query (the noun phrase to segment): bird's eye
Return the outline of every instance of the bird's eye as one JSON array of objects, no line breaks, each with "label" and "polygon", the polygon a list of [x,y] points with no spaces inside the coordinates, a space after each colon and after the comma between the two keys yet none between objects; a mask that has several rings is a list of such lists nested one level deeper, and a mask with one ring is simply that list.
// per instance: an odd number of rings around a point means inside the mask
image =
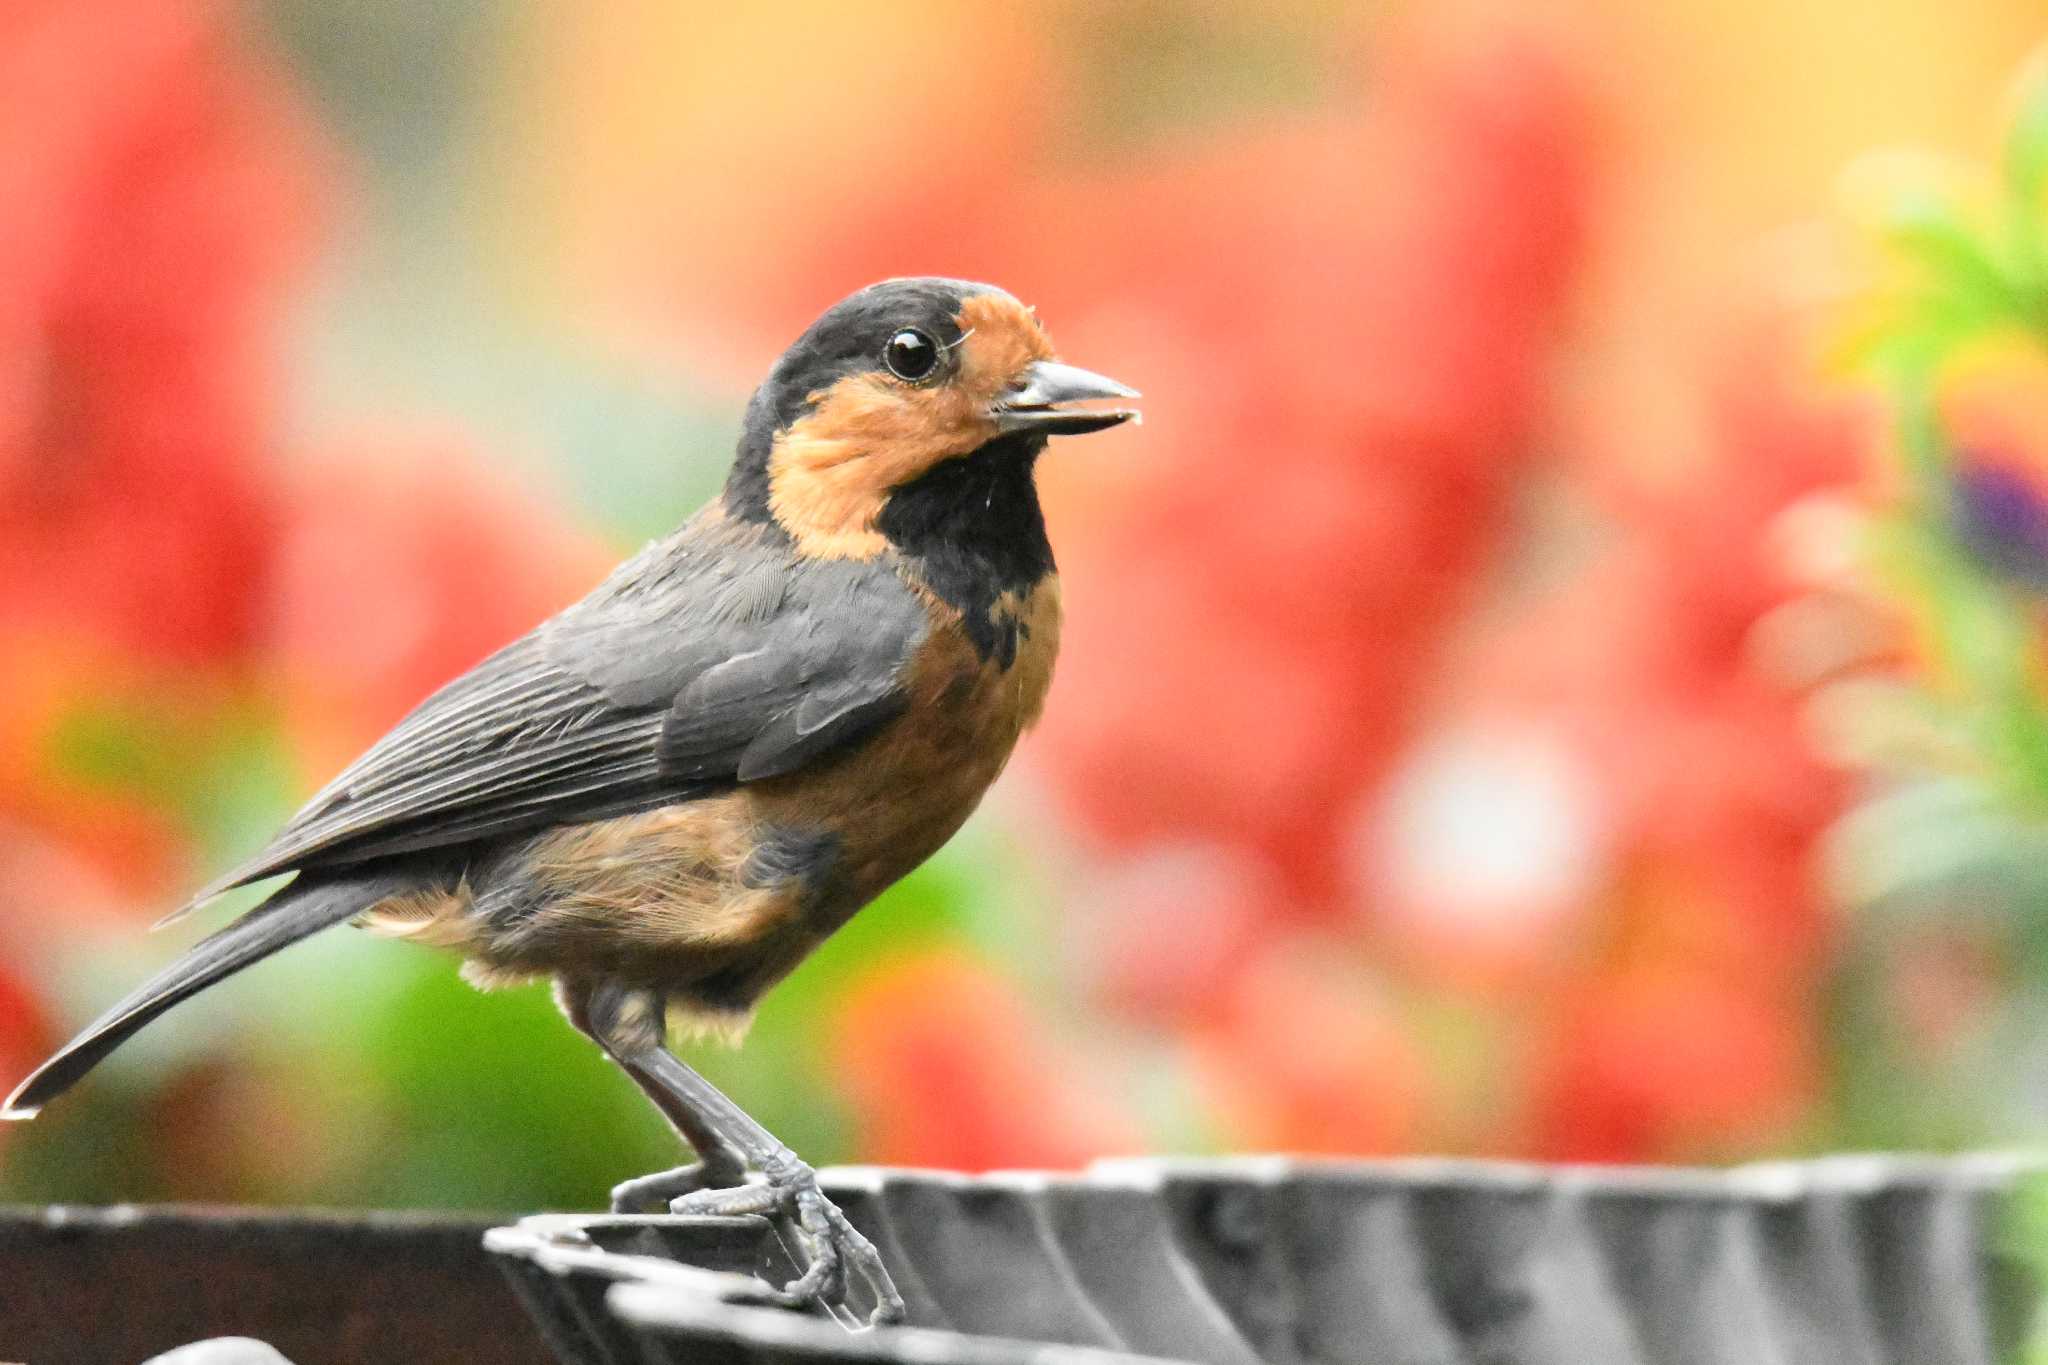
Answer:
[{"label": "bird's eye", "polygon": [[927,378],[936,369],[940,353],[938,345],[924,331],[906,327],[894,334],[885,345],[883,359],[889,370],[899,378],[913,382]]}]

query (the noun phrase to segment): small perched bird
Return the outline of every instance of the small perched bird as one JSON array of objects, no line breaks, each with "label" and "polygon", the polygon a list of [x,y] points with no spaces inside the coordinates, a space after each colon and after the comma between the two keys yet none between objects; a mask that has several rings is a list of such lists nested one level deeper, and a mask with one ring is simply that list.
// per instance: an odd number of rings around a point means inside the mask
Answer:
[{"label": "small perched bird", "polygon": [[147,1022],[196,992],[314,932],[347,921],[460,952],[478,985],[549,976],[564,1014],[632,1078],[696,1152],[696,1163],[618,1185],[614,1208],[771,1216],[793,1232],[808,1261],[785,1295],[845,1311],[852,1269],[870,1286],[875,1322],[900,1318],[903,1303],[873,1247],[823,1195],[809,1166],[665,1048],[671,1023],[737,1028],[764,994],[861,907],[932,854],[963,824],[1043,706],[1060,634],[1060,592],[1035,486],[1035,464],[1052,435],[1096,432],[1136,417],[1130,408],[1074,405],[1138,396],[1123,384],[1059,362],[1033,311],[994,286],[921,277],[877,283],[832,307],[783,355],[750,401],[726,488],[679,531],[627,561],[588,596],[436,692],[322,790],[257,854],[204,889],[171,920],[227,889],[290,872],[294,879],[121,1000],[27,1078],[6,1101],[6,1118],[28,1118]]}]

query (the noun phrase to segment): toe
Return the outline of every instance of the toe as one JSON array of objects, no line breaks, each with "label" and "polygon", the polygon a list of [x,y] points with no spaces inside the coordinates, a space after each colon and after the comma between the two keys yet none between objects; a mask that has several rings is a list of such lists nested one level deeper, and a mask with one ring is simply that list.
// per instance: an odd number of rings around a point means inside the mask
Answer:
[{"label": "toe", "polygon": [[701,1162],[638,1177],[613,1186],[610,1197],[612,1210],[616,1213],[635,1213],[661,1210],[677,1197],[702,1188],[707,1184],[705,1169]]},{"label": "toe", "polygon": [[844,1294],[843,1262],[838,1250],[829,1239],[811,1241],[807,1247],[810,1264],[801,1276],[785,1285],[784,1292],[796,1301],[830,1303],[840,1301]]},{"label": "toe", "polygon": [[675,1199],[669,1203],[669,1212],[681,1215],[720,1216],[766,1215],[777,1211],[784,1202],[785,1195],[771,1186],[756,1184],[716,1189],[698,1190]]}]

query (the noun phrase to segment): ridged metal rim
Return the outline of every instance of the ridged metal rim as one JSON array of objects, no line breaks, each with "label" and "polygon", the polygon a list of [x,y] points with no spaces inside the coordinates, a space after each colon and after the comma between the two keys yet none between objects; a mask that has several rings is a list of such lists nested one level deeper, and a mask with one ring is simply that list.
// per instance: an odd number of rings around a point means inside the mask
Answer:
[{"label": "ridged metal rim", "polygon": [[[821,1173],[834,1199],[877,1241],[917,1314],[1011,1326],[1041,1310],[1048,1334],[911,1327],[862,1331],[765,1305],[761,1288],[789,1274],[788,1258],[761,1220],[545,1216],[492,1232],[487,1241],[563,1361],[583,1365],[633,1361],[814,1359],[935,1365],[1103,1365],[1182,1360],[1221,1365],[1336,1359],[1649,1365],[1651,1361],[2000,1365],[2039,1293],[1996,1236],[1997,1205],[2019,1179],[2044,1169],[2032,1155],[1992,1153],[1954,1158],[1843,1156],[1715,1169],[1570,1167],[1425,1158],[1367,1162],[1308,1162],[1277,1158],[1106,1160],[1079,1174],[1004,1172],[982,1175],[861,1167]],[[598,1245],[645,1233],[667,1238],[670,1254],[627,1253]]]}]

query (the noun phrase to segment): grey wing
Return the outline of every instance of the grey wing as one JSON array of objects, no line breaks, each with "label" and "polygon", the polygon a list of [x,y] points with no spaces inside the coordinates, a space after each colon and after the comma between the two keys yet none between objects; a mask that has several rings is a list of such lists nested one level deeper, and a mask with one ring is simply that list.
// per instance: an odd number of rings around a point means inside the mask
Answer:
[{"label": "grey wing", "polygon": [[867,734],[899,713],[906,701],[903,676],[929,621],[923,605],[892,572],[878,565],[813,562],[790,577],[791,592],[775,616],[775,628],[709,666],[695,670],[667,709],[660,741],[661,767],[676,778],[757,781],[791,773]]},{"label": "grey wing", "polygon": [[310,801],[261,852],[200,892],[195,904],[228,888],[301,867],[357,862],[650,808],[791,772],[871,733],[904,705],[903,674],[928,628],[924,606],[893,572],[879,563],[793,561],[782,547],[714,523],[715,534],[687,529],[630,561],[592,595],[435,693]]}]

